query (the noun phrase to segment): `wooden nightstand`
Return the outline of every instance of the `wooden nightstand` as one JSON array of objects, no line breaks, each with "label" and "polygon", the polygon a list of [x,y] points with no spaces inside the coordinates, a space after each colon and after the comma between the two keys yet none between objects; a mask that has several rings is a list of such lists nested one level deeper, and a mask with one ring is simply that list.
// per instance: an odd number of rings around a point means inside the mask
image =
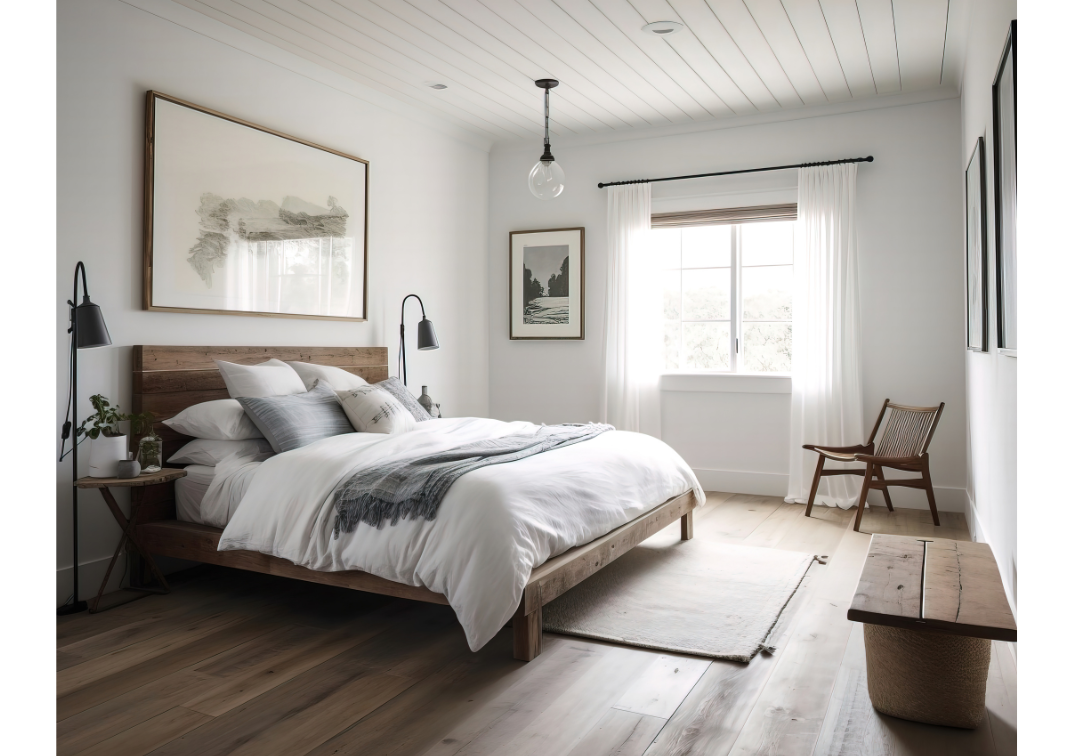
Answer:
[{"label": "wooden nightstand", "polygon": [[[112,495],[110,488],[131,487],[142,487],[167,483],[186,476],[186,470],[180,469],[163,468],[157,472],[143,474],[134,479],[85,477],[75,481],[78,488],[96,488],[100,490],[107,505],[123,532],[107,570],[96,597],[89,605],[89,613],[96,613],[113,568],[125,544],[129,542],[145,561],[155,580],[161,585],[160,589],[143,588],[133,589],[147,593],[168,593],[170,589],[164,577],[149,554],[144,551],[134,536],[138,505],[137,496],[132,498],[130,519],[126,518]],[[135,595],[131,600],[143,597]]]}]

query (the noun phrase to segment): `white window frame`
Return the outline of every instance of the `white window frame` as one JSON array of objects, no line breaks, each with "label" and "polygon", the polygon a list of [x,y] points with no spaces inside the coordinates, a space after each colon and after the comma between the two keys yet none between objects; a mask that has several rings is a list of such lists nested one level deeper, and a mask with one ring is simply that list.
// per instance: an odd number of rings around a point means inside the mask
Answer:
[{"label": "white window frame", "polygon": [[[666,374],[697,375],[790,376],[790,372],[751,372],[741,370],[741,345],[740,340],[743,322],[742,292],[743,288],[742,277],[743,272],[742,255],[742,223],[715,224],[728,225],[731,229],[731,257],[729,266],[719,266],[679,268],[680,273],[689,270],[718,270],[727,268],[730,272],[729,320],[687,320],[680,317],[680,324],[685,323],[704,322],[729,323],[729,369],[693,368],[665,369]],[[785,323],[794,321],[766,320],[751,320],[750,323]],[[791,263],[766,265],[754,265],[748,267],[786,267]],[[682,298],[683,278],[680,274],[680,303]]]}]

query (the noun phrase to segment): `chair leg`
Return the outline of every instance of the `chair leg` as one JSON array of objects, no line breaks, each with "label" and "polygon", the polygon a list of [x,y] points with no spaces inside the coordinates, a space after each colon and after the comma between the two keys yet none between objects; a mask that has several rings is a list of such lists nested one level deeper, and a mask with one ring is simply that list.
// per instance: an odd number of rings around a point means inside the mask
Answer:
[{"label": "chair leg", "polygon": [[[886,486],[881,489],[888,509],[890,512],[894,511],[893,505],[891,499],[887,486]],[[880,481],[885,482],[883,469],[880,465],[876,465],[876,475]]]},{"label": "chair leg", "polygon": [[868,464],[864,478],[858,503],[858,505],[853,531],[860,532],[861,521],[869,490],[870,490],[870,484],[873,478],[873,465]]},{"label": "chair leg", "polygon": [[935,526],[940,526],[940,522],[929,469],[929,461],[928,457],[924,457],[922,465],[922,476],[933,520]]},{"label": "chair leg", "polygon": [[813,480],[805,511],[805,516],[810,517],[823,469],[826,457],[819,455],[819,459],[817,463]]}]

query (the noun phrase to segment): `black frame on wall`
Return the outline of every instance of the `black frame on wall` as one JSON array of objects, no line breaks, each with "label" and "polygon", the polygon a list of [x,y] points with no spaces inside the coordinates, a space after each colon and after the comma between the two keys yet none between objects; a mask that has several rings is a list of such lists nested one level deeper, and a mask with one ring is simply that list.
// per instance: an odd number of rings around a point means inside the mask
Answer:
[{"label": "black frame on wall", "polygon": [[[965,177],[966,211],[966,253],[965,257],[967,297],[966,301],[967,319],[967,349],[980,352],[988,352],[989,344],[988,285],[987,280],[989,270],[986,237],[985,158],[984,138],[980,135],[967,166]],[[972,292],[974,266],[978,267],[977,276],[974,282],[979,290]],[[973,292],[977,297],[977,311],[973,304]],[[977,217],[972,217],[973,211]]]},{"label": "black frame on wall", "polygon": [[[1004,48],[996,72],[992,90],[994,143],[994,173],[995,217],[997,344],[999,348],[1013,350],[1017,348],[1015,328],[1016,320],[1016,211],[1017,189],[1016,182],[1017,116],[1017,22],[1014,18],[1011,23]],[[1007,72],[1012,78],[1011,92],[1002,90],[1002,78]],[[1004,174],[1007,161],[1011,170],[1011,183]],[[1011,128],[1008,133],[1002,133],[1007,119]],[[1012,330],[1008,328],[1011,316]]]}]

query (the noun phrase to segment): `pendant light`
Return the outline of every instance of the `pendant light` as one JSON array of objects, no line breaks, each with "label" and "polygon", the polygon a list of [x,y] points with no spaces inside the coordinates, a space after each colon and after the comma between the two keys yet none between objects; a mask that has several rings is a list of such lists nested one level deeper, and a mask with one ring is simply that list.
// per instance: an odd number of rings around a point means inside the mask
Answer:
[{"label": "pendant light", "polygon": [[550,150],[549,125],[549,102],[550,90],[559,84],[558,80],[552,79],[542,79],[534,81],[536,86],[544,89],[544,118],[545,122],[544,145],[544,151],[539,161],[532,169],[529,175],[529,188],[533,195],[542,200],[550,200],[559,196],[564,189],[565,175],[563,169],[555,162]]}]

